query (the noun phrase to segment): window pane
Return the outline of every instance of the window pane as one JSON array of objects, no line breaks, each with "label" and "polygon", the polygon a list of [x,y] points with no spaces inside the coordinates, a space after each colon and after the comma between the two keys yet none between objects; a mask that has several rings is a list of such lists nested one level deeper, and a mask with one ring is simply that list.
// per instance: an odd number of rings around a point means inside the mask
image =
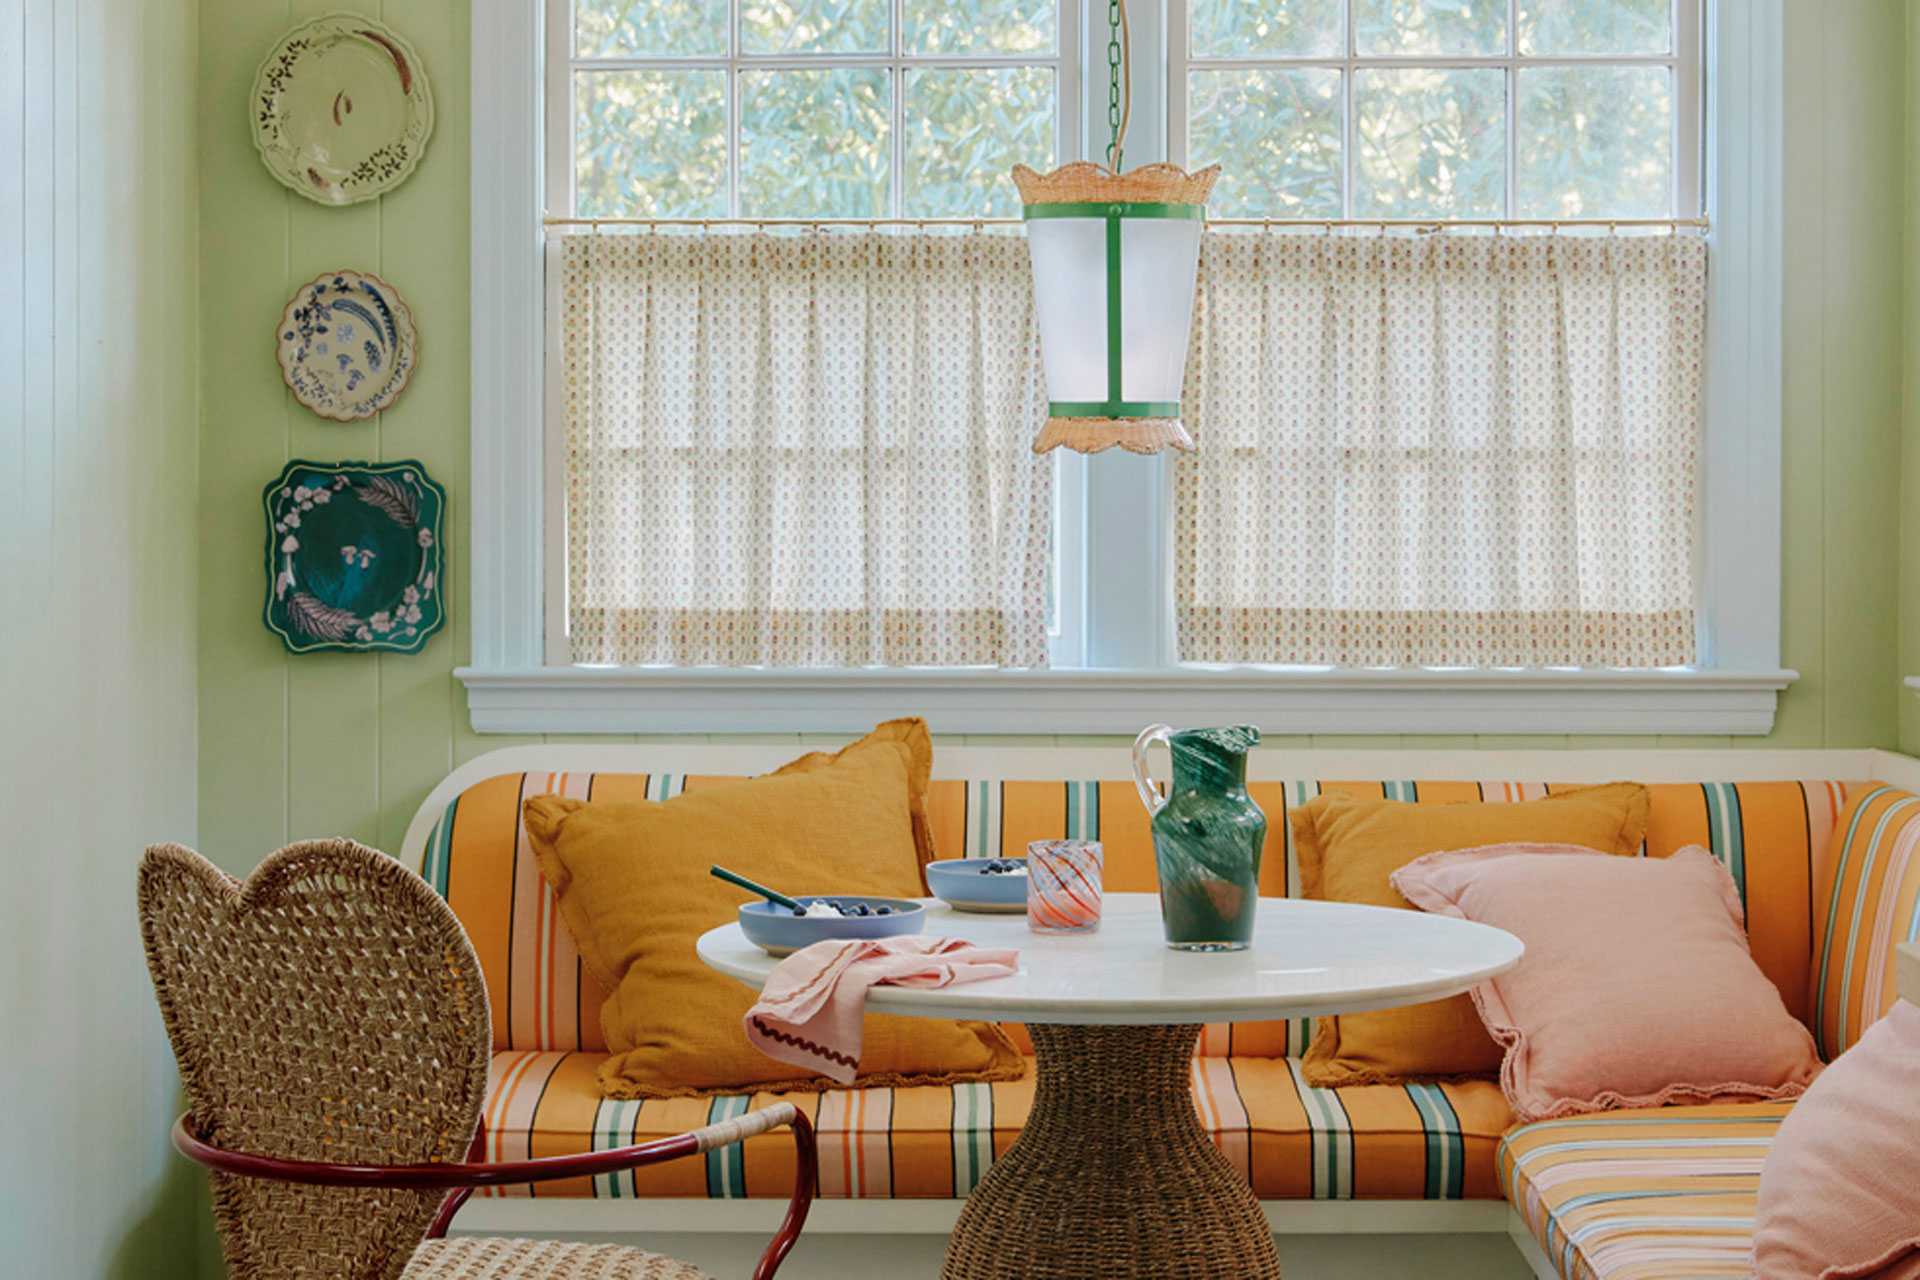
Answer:
[{"label": "window pane", "polygon": [[889,165],[888,148],[889,107],[886,71],[877,69],[844,68],[827,70],[771,71],[742,74],[740,125],[741,202],[743,215],[758,217],[880,217],[888,214]]},{"label": "window pane", "polygon": [[720,217],[726,214],[725,178],[727,117],[725,72],[717,70],[635,71],[580,73],[576,78],[576,211],[583,216]]},{"label": "window pane", "polygon": [[1360,71],[1355,96],[1357,138],[1354,212],[1356,217],[1500,217],[1504,195],[1504,74],[1496,69],[1451,70],[1422,68]]},{"label": "window pane", "polygon": [[727,40],[728,6],[725,0],[575,0],[576,51],[579,56],[725,56]]},{"label": "window pane", "polygon": [[1292,70],[1265,69],[1191,72],[1189,86],[1189,158],[1193,167],[1219,162],[1224,171],[1209,203],[1215,216],[1341,217],[1341,73],[1331,68]]},{"label": "window pane", "polygon": [[1009,216],[1019,213],[1019,199],[1007,174],[1015,163],[1023,163],[1043,172],[1052,167],[1054,152],[1054,74],[1046,68],[1006,68],[1002,69],[932,69],[907,72],[906,131],[904,194],[905,216]]},{"label": "window pane", "polygon": [[[1667,52],[1670,44],[1669,0],[1518,0],[1517,13],[1519,52],[1530,55],[1630,53],[1635,54],[1657,54]],[[1679,0],[1683,3],[1696,3],[1700,0]]]},{"label": "window pane", "polygon": [[889,17],[887,0],[741,0],[741,39],[744,53],[757,54],[856,52],[884,52],[888,49]]},{"label": "window pane", "polygon": [[1355,38],[1359,53],[1371,55],[1498,55],[1507,52],[1507,0],[1355,0]]},{"label": "window pane", "polygon": [[[1334,56],[1345,51],[1341,0],[1289,0],[1287,4],[1251,3],[1246,0],[1193,0],[1190,9],[1191,52],[1195,56]],[[1096,5],[1093,19],[1097,33],[1105,30],[1102,6]]]},{"label": "window pane", "polygon": [[904,0],[904,49],[911,54],[992,54],[1054,52],[1056,0]]},{"label": "window pane", "polygon": [[1519,217],[1666,217],[1672,212],[1672,97],[1669,71],[1658,67],[1529,68],[1519,73],[1517,202]]}]

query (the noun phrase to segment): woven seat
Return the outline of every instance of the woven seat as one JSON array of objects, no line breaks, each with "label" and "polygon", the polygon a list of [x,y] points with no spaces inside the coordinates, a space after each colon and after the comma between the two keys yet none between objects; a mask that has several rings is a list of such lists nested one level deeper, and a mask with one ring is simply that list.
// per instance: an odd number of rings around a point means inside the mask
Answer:
[{"label": "woven seat", "polygon": [[473,1147],[489,1078],[490,1020],[486,989],[472,945],[446,902],[416,875],[376,850],[341,840],[297,843],[267,857],[244,885],[185,848],[165,844],[149,849],[140,869],[139,906],[150,971],[190,1104],[174,1135],[182,1151],[212,1168],[213,1203],[230,1280],[323,1276],[333,1280],[696,1280],[698,1270],[636,1249],[523,1241],[439,1239],[474,1187],[604,1175],[713,1150],[784,1125],[799,1146],[790,1212],[755,1272],[756,1280],[770,1278],[796,1238],[813,1193],[817,1164],[809,1121],[785,1102],[644,1145],[574,1156],[487,1165],[459,1163]]},{"label": "woven seat", "polygon": [[469,1238],[426,1241],[416,1250],[401,1280],[711,1280],[704,1272],[662,1256],[619,1246],[521,1240]]}]

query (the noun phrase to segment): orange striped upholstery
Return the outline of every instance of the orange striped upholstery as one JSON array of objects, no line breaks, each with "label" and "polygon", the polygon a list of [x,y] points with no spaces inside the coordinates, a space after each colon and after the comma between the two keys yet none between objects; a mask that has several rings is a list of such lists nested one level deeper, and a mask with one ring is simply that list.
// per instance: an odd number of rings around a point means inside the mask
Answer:
[{"label": "orange striped upholstery", "polygon": [[[496,1049],[604,1052],[598,1012],[605,995],[583,968],[534,863],[518,813],[525,796],[549,792],[590,799],[667,798],[690,788],[722,785],[735,779],[699,775],[512,774],[477,782],[449,804],[428,840],[421,873],[445,895],[474,940],[488,982]],[[1755,956],[1797,1017],[1806,1018],[1815,914],[1814,885],[1848,790],[1845,783],[1654,784],[1646,852],[1661,857],[1690,842],[1708,846],[1731,869],[1746,901]],[[1130,780],[1102,782],[934,781],[929,799],[937,849],[945,856],[1020,856],[1030,840],[1076,836],[1100,839],[1106,848],[1105,882],[1110,891],[1153,891],[1156,883],[1147,817]],[[1262,871],[1263,893],[1297,896],[1299,881],[1286,812],[1327,789],[1419,802],[1514,801],[1537,798],[1556,788],[1534,783],[1374,782],[1256,782],[1249,789],[1269,815],[1269,847]],[[1280,1056],[1303,1053],[1312,1031],[1307,1021],[1210,1027],[1202,1041],[1203,1055]]]},{"label": "orange striped upholstery", "polygon": [[1886,1013],[1896,999],[1893,946],[1920,938],[1920,828],[1920,797],[1895,788],[1879,785],[1858,790],[1843,813],[1814,906],[1816,938],[1809,979],[1813,995],[1810,1022],[1824,1057],[1830,1060],[1858,1041],[1863,1030]]},{"label": "orange striped upholstery", "polygon": [[[841,1198],[962,1198],[1019,1133],[1032,1103],[1032,1075],[1005,1083],[638,1101],[603,1100],[596,1084],[599,1053],[496,1052],[487,1111],[487,1159],[504,1160],[601,1150],[673,1135],[786,1098],[811,1117],[818,1130],[821,1194]],[[1196,1058],[1193,1096],[1222,1153],[1246,1174],[1259,1196],[1277,1199],[1495,1199],[1501,1194],[1495,1167],[1495,1148],[1513,1117],[1495,1083],[1318,1090],[1300,1084],[1295,1060]],[[585,1197],[785,1197],[791,1190],[793,1143],[778,1132],[688,1160],[609,1177],[504,1189],[492,1194]]]},{"label": "orange striped upholstery", "polygon": [[1756,1103],[1613,1112],[1534,1124],[1515,1129],[1499,1147],[1499,1172],[1508,1198],[1564,1280],[1737,1280],[1751,1275],[1752,1236],[1760,1173],[1767,1148],[1792,1103]]},{"label": "orange striped upholstery", "polygon": [[[1543,1125],[1515,1132],[1497,1166],[1496,1147],[1512,1118],[1494,1083],[1318,1090],[1300,1084],[1296,1065],[1312,1027],[1300,1021],[1208,1026],[1196,1066],[1196,1102],[1218,1142],[1263,1198],[1480,1198],[1533,1196],[1530,1221],[1571,1279],[1678,1280],[1731,1273],[1693,1267],[1695,1256],[1715,1260],[1753,1191],[1732,1174],[1671,1188],[1686,1166],[1632,1145],[1603,1171],[1572,1160],[1613,1162],[1606,1146],[1554,1147]],[[583,971],[531,856],[518,816],[523,797],[546,791],[593,800],[668,796],[734,779],[677,775],[510,774],[474,784],[448,805],[428,841],[421,871],[447,898],[473,937],[488,981],[497,1054],[486,1122],[492,1159],[599,1150],[680,1132],[766,1104],[773,1095],[631,1102],[600,1099],[594,1077],[605,1048],[597,1017],[603,994]],[[1741,887],[1755,956],[1795,1015],[1818,1023],[1831,1056],[1892,1000],[1885,940],[1915,935],[1920,801],[1872,783],[1653,784],[1646,854],[1662,857],[1691,842],[1712,848]],[[1019,1132],[1031,1100],[1031,1079],[1001,1084],[809,1094],[790,1098],[820,1126],[823,1194],[845,1197],[960,1197]],[[929,803],[941,856],[1020,854],[1029,840],[1076,835],[1103,840],[1109,889],[1150,892],[1156,884],[1147,819],[1130,782],[972,781],[935,781]],[[540,1187],[545,1196],[776,1197],[790,1187],[791,1145],[778,1135],[640,1173]],[[1287,811],[1327,789],[1419,802],[1530,800],[1559,788],[1534,783],[1327,782],[1253,783],[1270,823],[1262,891],[1275,896],[1299,893]],[[1646,1132],[1615,1116],[1574,1119],[1582,1144]],[[1713,1151],[1697,1138],[1743,1113],[1718,1107],[1713,1118],[1660,1134]],[[1703,1244],[1673,1245],[1674,1232],[1702,1234]],[[1685,1120],[1694,1109],[1675,1109],[1660,1118]],[[1588,1187],[1571,1197],[1551,1187]]]}]

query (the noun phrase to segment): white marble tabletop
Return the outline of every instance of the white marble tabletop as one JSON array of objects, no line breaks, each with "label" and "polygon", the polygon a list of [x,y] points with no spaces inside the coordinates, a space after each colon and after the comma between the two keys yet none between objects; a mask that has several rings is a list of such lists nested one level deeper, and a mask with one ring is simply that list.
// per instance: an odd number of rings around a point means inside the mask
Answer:
[{"label": "white marble tabletop", "polygon": [[[1108,894],[1101,929],[1089,935],[1045,935],[1029,932],[1024,915],[965,914],[931,899],[924,933],[1019,950],[1020,971],[1011,977],[936,989],[877,987],[869,991],[868,1008],[890,1014],[1072,1025],[1151,1025],[1314,1017],[1420,1003],[1459,993],[1516,965],[1524,949],[1518,938],[1496,928],[1419,912],[1294,899],[1262,898],[1252,947],[1233,953],[1177,953],[1164,943],[1158,897],[1151,894]],[[697,941],[697,955],[709,966],[758,989],[778,961],[745,940],[736,922],[710,931]]]}]

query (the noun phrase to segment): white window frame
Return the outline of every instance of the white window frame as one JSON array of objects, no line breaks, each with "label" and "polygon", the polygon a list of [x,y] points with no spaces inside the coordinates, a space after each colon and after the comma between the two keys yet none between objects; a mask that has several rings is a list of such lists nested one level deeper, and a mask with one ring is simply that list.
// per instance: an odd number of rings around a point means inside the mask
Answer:
[{"label": "white window frame", "polygon": [[[1703,651],[1699,667],[1684,671],[1221,671],[1171,667],[1172,576],[1166,539],[1130,539],[1143,524],[1164,529],[1172,474],[1164,460],[1105,454],[1084,460],[1083,523],[1086,669],[1037,672],[621,670],[546,665],[546,485],[543,169],[545,7],[525,0],[472,0],[471,665],[457,668],[478,733],[852,732],[890,714],[920,713],[944,733],[1127,733],[1155,719],[1189,723],[1239,719],[1284,734],[1763,734],[1771,731],[1778,695],[1798,674],[1779,668],[1781,531],[1781,327],[1783,0],[1721,0],[1711,6],[1705,37],[1709,105],[1704,188],[1712,239],[1701,507]],[[1136,0],[1132,7],[1135,81],[1142,101],[1167,101],[1166,4]],[[1127,157],[1136,164],[1168,153],[1165,117],[1134,117]],[[1082,11],[1082,46],[1091,55],[1106,42]]]}]

